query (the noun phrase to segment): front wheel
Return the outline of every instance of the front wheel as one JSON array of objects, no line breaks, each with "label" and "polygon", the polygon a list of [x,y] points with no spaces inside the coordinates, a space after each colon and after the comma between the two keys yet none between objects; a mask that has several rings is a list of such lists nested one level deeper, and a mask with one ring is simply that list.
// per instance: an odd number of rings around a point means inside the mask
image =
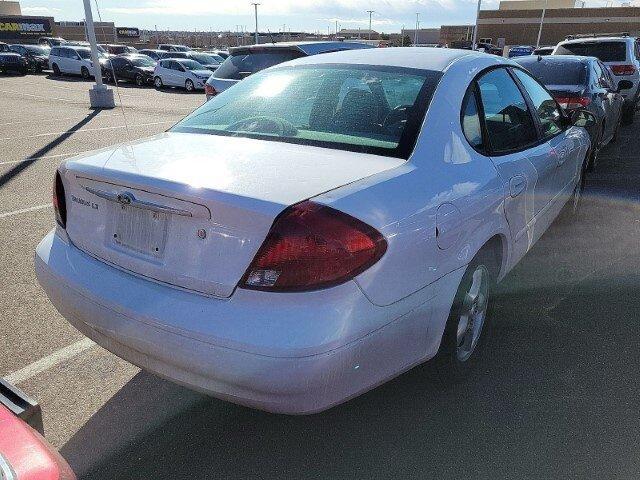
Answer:
[{"label": "front wheel", "polygon": [[57,77],[61,75],[61,72],[57,64],[54,63],[52,66],[53,75]]},{"label": "front wheel", "polygon": [[189,79],[187,79],[185,83],[185,88],[187,92],[193,92],[195,89],[194,82]]},{"label": "front wheel", "polygon": [[438,367],[444,375],[453,379],[463,378],[480,361],[485,345],[492,315],[491,295],[494,288],[496,267],[495,257],[488,251],[481,251],[466,269],[454,300],[442,339],[441,344],[436,360]]},{"label": "front wheel", "polygon": [[158,90],[163,88],[163,83],[161,78],[157,76],[154,79],[154,85],[157,90],[158,88]]},{"label": "front wheel", "polygon": [[137,74],[135,78],[135,82],[138,87],[141,87],[145,84],[143,76],[139,74]]}]

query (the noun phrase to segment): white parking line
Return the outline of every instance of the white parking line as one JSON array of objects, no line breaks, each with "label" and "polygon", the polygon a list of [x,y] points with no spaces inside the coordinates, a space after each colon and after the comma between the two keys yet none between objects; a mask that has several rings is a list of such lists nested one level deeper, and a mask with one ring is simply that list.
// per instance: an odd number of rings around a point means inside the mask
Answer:
[{"label": "white parking line", "polygon": [[[44,123],[57,122],[69,120],[78,120],[77,115],[76,117],[54,118],[37,119],[33,119],[22,121],[11,122],[5,123],[0,124],[0,128],[1,127],[16,125],[28,123],[28,124],[37,125]],[[116,113],[101,113],[100,118],[115,116],[123,116],[120,112]]]},{"label": "white parking line", "polygon": [[60,349],[4,377],[7,382],[13,384],[18,384],[27,380],[65,361],[70,359],[96,345],[92,340],[85,338],[65,347]]},{"label": "white parking line", "polygon": [[0,93],[20,95],[35,98],[46,100],[53,100],[80,105],[86,105],[89,101],[73,101],[69,99],[53,97],[47,97],[39,95],[29,94],[20,92],[0,90]]},{"label": "white parking line", "polygon": [[53,205],[50,203],[48,203],[27,208],[8,212],[2,213],[0,213],[0,219],[20,214],[39,210],[51,207]]},{"label": "white parking line", "polygon": [[[86,150],[88,151],[83,151],[53,155],[36,157],[32,157],[24,159],[18,160],[0,161],[0,166],[5,165],[16,164],[26,162],[32,162],[42,160],[53,159],[63,157],[70,157],[90,152],[93,150]],[[117,143],[113,148],[117,148]]]},{"label": "white parking line", "polygon": [[[94,132],[107,130],[122,129],[126,128],[125,125],[117,125],[119,126],[100,127],[96,128],[84,129],[82,128],[71,132],[67,131],[59,132],[44,133],[32,135],[29,135],[29,138],[34,138],[48,136],[58,136],[70,133],[74,135],[78,133]],[[172,123],[170,124],[174,124],[177,122],[174,120],[165,120],[165,121],[145,123],[141,124],[135,124],[129,125],[129,129],[134,128],[158,125]],[[10,137],[0,138],[0,141],[5,141],[12,140],[25,137],[20,136],[18,137]]]}]

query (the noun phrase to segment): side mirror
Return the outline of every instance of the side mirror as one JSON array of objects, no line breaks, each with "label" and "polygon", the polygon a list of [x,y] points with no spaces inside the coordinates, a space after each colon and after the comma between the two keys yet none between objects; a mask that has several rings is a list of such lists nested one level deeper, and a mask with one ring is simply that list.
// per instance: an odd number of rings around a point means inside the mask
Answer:
[{"label": "side mirror", "polygon": [[577,109],[572,111],[570,115],[570,121],[571,125],[577,126],[582,128],[589,129],[597,125],[597,120],[595,116],[591,113],[583,109]]},{"label": "side mirror", "polygon": [[620,80],[617,85],[616,93],[617,92],[619,92],[623,90],[628,90],[633,88],[633,84],[631,81],[627,80]]}]

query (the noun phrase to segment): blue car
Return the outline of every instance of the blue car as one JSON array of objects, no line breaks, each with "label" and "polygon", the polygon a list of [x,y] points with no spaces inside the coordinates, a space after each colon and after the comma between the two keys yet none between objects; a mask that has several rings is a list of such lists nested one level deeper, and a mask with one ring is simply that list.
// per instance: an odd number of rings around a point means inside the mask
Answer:
[{"label": "blue car", "polygon": [[531,55],[535,49],[534,47],[530,46],[515,46],[510,49],[508,53],[509,58],[525,56]]}]

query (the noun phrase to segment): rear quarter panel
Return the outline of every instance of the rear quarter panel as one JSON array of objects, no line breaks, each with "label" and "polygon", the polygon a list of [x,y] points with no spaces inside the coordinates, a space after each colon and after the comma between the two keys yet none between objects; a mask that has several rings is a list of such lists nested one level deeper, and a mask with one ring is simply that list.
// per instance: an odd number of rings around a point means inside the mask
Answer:
[{"label": "rear quarter panel", "polygon": [[[382,306],[393,304],[425,288],[444,276],[467,265],[486,242],[496,234],[504,240],[503,265],[507,265],[508,230],[503,211],[504,188],[490,159],[479,154],[470,147],[463,134],[460,121],[462,99],[469,82],[475,75],[479,62],[467,61],[463,58],[452,65],[442,78],[428,111],[414,152],[404,165],[361,180],[318,197],[320,201],[352,215],[377,228],[387,238],[388,250],[379,262],[356,278],[363,291],[374,304]],[[446,227],[450,242],[445,249],[438,245],[436,227]],[[443,226],[437,220],[438,208],[443,205],[453,214]],[[487,56],[487,67],[496,61]],[[452,298],[455,292],[444,295]]]}]

